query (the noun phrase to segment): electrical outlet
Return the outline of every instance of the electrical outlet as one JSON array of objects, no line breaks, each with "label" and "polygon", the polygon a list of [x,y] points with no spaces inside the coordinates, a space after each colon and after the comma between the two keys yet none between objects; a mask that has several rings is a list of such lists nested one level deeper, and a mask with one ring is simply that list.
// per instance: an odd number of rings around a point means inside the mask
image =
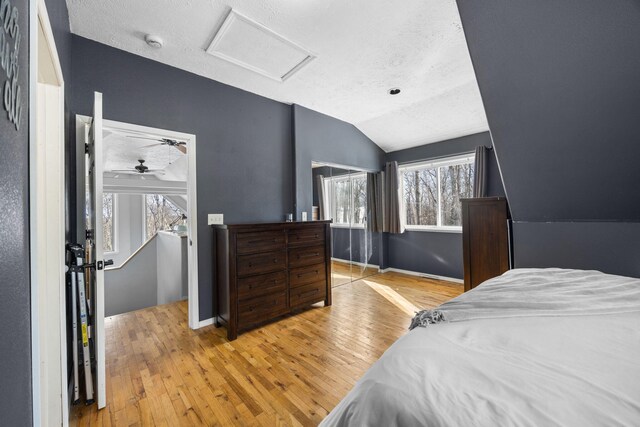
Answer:
[{"label": "electrical outlet", "polygon": [[223,218],[223,214],[208,214],[208,225],[216,225],[223,224],[224,222]]}]

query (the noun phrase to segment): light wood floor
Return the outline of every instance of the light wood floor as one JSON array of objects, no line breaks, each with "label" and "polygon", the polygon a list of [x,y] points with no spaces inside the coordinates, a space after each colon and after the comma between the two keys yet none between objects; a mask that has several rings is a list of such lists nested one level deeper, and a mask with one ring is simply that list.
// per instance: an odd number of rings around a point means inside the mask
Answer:
[{"label": "light wood floor", "polygon": [[140,310],[106,319],[107,377],[107,407],[99,412],[95,406],[75,406],[72,412],[71,425],[158,426],[196,425],[285,426],[317,425],[346,394],[363,374],[397,338],[405,334],[414,309],[433,307],[462,293],[462,285],[390,273],[384,273],[333,289],[333,307],[318,306],[239,336],[236,341],[227,342],[224,328],[207,327],[194,331],[187,327],[187,303],[181,302]]},{"label": "light wood floor", "polygon": [[344,261],[332,260],[332,287],[340,286],[355,280],[369,277],[378,274],[378,267],[367,267],[361,266]]}]

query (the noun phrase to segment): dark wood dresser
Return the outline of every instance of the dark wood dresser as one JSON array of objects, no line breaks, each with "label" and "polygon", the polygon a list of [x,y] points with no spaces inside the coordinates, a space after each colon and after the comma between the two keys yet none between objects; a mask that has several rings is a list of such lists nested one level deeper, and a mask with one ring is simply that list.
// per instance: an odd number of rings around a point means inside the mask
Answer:
[{"label": "dark wood dresser", "polygon": [[235,340],[239,332],[247,330],[300,308],[322,301],[326,306],[331,305],[331,244],[330,221],[241,224],[213,226],[215,267],[214,274],[216,281],[214,289],[216,308],[215,326],[226,325],[229,340]]},{"label": "dark wood dresser", "polygon": [[482,198],[462,199],[463,256],[464,266],[464,284],[465,292],[489,279],[500,275],[510,269],[510,250],[509,213],[506,199],[502,197],[488,197]]}]

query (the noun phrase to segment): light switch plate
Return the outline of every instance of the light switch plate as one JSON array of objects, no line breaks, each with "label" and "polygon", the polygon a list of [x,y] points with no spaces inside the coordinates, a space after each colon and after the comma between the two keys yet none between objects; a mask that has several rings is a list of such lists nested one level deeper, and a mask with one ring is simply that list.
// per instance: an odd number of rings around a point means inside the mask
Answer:
[{"label": "light switch plate", "polygon": [[223,214],[208,214],[208,225],[219,225],[224,223]]}]

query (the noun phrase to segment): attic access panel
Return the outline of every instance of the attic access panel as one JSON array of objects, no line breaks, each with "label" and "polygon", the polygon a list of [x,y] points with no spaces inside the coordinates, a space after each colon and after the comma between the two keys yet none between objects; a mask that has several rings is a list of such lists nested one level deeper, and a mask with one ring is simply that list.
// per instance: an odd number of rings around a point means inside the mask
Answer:
[{"label": "attic access panel", "polygon": [[263,75],[279,82],[283,82],[316,57],[307,50],[264,26],[242,15],[232,9],[206,51],[209,54],[249,70]]}]

